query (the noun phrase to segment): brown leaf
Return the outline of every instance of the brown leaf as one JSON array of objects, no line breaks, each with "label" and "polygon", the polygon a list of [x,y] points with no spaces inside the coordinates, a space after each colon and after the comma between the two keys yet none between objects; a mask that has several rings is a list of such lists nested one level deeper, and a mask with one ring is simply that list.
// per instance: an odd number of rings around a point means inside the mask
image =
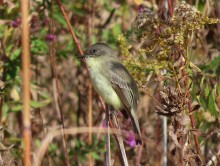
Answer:
[{"label": "brown leaf", "polygon": [[4,151],[8,149],[0,142],[0,151]]},{"label": "brown leaf", "polygon": [[169,127],[169,135],[177,147],[181,148],[181,146],[178,141],[177,136],[174,132],[174,128],[171,124]]},{"label": "brown leaf", "polygon": [[175,118],[182,126],[186,126],[190,123],[190,119],[189,116],[184,115],[180,114],[177,114],[175,117]]},{"label": "brown leaf", "polygon": [[191,112],[189,113],[195,112],[193,111],[198,111],[200,107],[200,104],[198,102],[194,101],[191,105]]}]

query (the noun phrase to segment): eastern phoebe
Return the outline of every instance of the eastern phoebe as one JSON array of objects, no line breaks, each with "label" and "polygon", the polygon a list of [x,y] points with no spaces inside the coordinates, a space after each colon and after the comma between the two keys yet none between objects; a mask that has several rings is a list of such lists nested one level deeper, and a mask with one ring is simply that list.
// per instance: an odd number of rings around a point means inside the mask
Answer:
[{"label": "eastern phoebe", "polygon": [[91,80],[93,86],[96,91],[103,99],[106,103],[114,107],[115,109],[120,110],[126,119],[130,116],[136,137],[136,144],[142,144],[141,134],[137,116],[136,114],[137,108],[137,102],[139,98],[139,94],[138,89],[136,83],[127,70],[119,61],[117,57],[117,53],[106,44],[102,43],[97,43],[88,48],[85,52],[85,55],[80,57],[84,57],[88,66]]}]

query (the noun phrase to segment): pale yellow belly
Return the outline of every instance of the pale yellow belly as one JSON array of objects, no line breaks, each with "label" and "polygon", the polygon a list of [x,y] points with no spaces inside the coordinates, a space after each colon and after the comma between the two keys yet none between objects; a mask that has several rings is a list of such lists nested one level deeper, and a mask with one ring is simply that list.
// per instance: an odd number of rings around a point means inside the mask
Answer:
[{"label": "pale yellow belly", "polygon": [[93,70],[90,70],[90,75],[92,82],[94,88],[99,95],[103,98],[106,103],[110,105],[119,110],[124,108],[124,107],[120,99],[113,88],[112,87],[109,81],[102,75],[100,73]]}]

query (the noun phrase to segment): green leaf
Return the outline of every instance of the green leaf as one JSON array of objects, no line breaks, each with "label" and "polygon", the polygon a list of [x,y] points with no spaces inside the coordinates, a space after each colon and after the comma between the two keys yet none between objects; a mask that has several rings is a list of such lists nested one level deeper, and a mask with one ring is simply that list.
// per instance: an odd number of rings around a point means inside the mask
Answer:
[{"label": "green leaf", "polygon": [[205,95],[206,99],[210,94],[211,92],[211,88],[207,85],[206,84],[205,91]]},{"label": "green leaf", "polygon": [[120,24],[116,24],[116,26],[115,24],[112,30],[114,36],[116,37],[122,33],[122,29]]},{"label": "green leaf", "polygon": [[220,94],[220,84],[218,84],[217,87],[217,94]]},{"label": "green leaf", "polygon": [[98,154],[94,152],[90,153],[92,157],[96,160],[102,160],[101,156]]},{"label": "green leaf", "polygon": [[58,21],[62,26],[67,27],[66,21],[65,20],[63,16],[59,10],[56,12],[54,12],[54,19]]},{"label": "green leaf", "polygon": [[72,9],[75,14],[81,16],[86,16],[86,14],[85,10],[81,9],[83,8],[78,8],[75,6],[74,5]]},{"label": "green leaf", "polygon": [[11,55],[10,59],[13,61],[17,59],[18,58],[20,58],[21,52],[21,48],[19,48],[15,50]]},{"label": "green leaf", "polygon": [[209,73],[213,73],[217,74],[220,72],[218,71],[220,67],[220,55],[216,57],[211,61],[211,62],[205,65],[200,67],[202,70],[203,71]]},{"label": "green leaf", "polygon": [[214,95],[213,91],[211,91],[211,92],[208,99],[208,107],[210,112],[213,116],[217,116],[218,113],[216,109]]},{"label": "green leaf", "polygon": [[20,104],[16,104],[16,105],[11,107],[11,111],[14,112],[20,112],[22,109],[22,105]]},{"label": "green leaf", "polygon": [[40,108],[45,106],[50,102],[48,100],[38,101],[33,101],[32,99],[31,104],[31,106],[34,108]]},{"label": "green leaf", "polygon": [[50,51],[48,51],[48,46],[47,42],[41,39],[35,38],[33,38],[31,42],[31,53],[36,54],[46,54]]},{"label": "green leaf", "polygon": [[48,148],[49,153],[57,151],[58,149],[57,145],[53,143],[51,143]]},{"label": "green leaf", "polygon": [[7,103],[4,103],[3,108],[3,116],[1,120],[4,121],[7,117],[9,112],[9,108]]},{"label": "green leaf", "polygon": [[199,96],[199,101],[201,105],[204,109],[205,110],[207,110],[207,101],[205,97],[203,96]]}]

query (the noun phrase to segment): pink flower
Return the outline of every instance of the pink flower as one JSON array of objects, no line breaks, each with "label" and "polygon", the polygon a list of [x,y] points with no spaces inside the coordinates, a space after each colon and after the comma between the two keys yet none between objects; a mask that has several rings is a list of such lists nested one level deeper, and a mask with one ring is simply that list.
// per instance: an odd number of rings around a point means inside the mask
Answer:
[{"label": "pink flower", "polygon": [[130,147],[135,147],[136,146],[136,142],[135,135],[133,131],[130,131],[125,141],[128,145],[129,144]]},{"label": "pink flower", "polygon": [[16,19],[11,22],[11,26],[15,28],[19,27],[21,23],[21,21],[18,17],[18,19]]},{"label": "pink flower", "polygon": [[46,40],[50,42],[55,41],[57,37],[57,36],[53,34],[49,34],[46,36]]},{"label": "pink flower", "polygon": [[138,9],[140,14],[141,13],[144,11],[144,6],[143,5],[139,5]]},{"label": "pink flower", "polygon": [[105,118],[101,123],[101,125],[104,129],[105,128],[107,127],[106,120]]}]

